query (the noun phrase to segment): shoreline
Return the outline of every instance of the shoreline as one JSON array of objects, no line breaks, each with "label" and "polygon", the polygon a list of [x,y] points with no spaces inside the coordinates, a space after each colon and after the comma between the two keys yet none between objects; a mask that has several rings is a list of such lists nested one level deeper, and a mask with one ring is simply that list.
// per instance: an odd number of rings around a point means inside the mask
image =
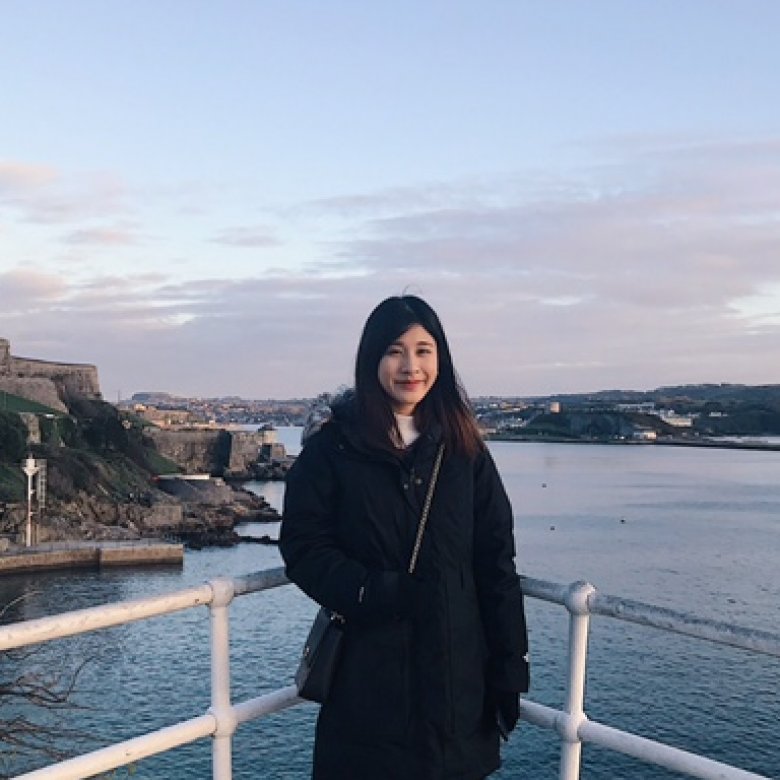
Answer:
[{"label": "shoreline", "polygon": [[184,545],[158,540],[143,541],[60,542],[45,543],[31,547],[15,547],[0,554],[0,576],[65,569],[100,569],[108,567],[126,566],[137,567],[155,565],[182,566],[184,558]]},{"label": "shoreline", "polygon": [[780,451],[780,444],[768,443],[757,441],[722,441],[711,439],[658,439],[654,441],[573,438],[550,436],[531,436],[519,434],[490,434],[485,437],[485,441],[531,443],[547,443],[585,445],[642,446],[662,446],[693,447],[717,449]]}]

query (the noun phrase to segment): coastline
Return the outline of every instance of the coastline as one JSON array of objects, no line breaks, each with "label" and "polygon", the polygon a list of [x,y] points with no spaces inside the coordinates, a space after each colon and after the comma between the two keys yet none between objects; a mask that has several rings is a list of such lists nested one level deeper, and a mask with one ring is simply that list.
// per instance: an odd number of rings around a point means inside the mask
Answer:
[{"label": "coastline", "polygon": [[500,442],[545,443],[586,445],[646,446],[662,446],[693,447],[719,449],[754,450],[780,451],[780,444],[750,440],[741,441],[708,439],[678,438],[664,438],[651,441],[645,441],[625,439],[602,439],[574,438],[550,436],[534,436],[519,434],[490,434],[485,436],[485,441]]},{"label": "coastline", "polygon": [[156,540],[137,540],[135,541],[65,542],[41,544],[29,548],[17,547],[5,551],[0,557],[0,576],[56,569],[96,569],[119,566],[142,566],[155,565],[182,566],[184,557],[184,545]]}]

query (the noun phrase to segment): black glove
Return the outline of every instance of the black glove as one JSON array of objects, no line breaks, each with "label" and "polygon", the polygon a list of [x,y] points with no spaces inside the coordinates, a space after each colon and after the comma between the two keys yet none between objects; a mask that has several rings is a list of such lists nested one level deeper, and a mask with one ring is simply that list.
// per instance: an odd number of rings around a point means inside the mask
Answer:
[{"label": "black glove", "polygon": [[493,704],[496,723],[502,737],[506,740],[517,724],[519,717],[519,694],[513,691],[495,690],[491,690],[491,698]]}]

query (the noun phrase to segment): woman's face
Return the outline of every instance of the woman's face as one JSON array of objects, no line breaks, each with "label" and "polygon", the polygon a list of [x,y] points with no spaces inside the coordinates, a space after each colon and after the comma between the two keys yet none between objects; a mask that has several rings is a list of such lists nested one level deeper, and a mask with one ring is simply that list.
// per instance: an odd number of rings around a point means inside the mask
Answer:
[{"label": "woman's face", "polygon": [[378,377],[380,384],[388,396],[394,412],[403,415],[412,415],[417,405],[426,395],[435,382],[438,375],[438,353],[435,339],[421,325],[413,325],[388,347],[379,363],[378,370]]}]

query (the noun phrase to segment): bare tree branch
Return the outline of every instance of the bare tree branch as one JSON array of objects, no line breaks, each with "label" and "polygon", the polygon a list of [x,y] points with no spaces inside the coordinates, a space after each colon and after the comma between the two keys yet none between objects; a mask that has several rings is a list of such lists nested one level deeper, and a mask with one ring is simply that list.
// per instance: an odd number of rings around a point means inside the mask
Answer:
[{"label": "bare tree branch", "polygon": [[[63,717],[66,713],[87,709],[75,700],[78,680],[91,658],[83,659],[74,670],[67,672],[52,670],[36,659],[42,648],[37,646],[10,650],[0,654],[0,719],[0,777],[7,776],[2,771],[14,761],[36,757],[54,761],[61,760],[73,754],[74,746],[92,740],[88,734],[68,726]],[[0,607],[0,621],[23,600],[38,594],[30,592],[18,597]]]}]

